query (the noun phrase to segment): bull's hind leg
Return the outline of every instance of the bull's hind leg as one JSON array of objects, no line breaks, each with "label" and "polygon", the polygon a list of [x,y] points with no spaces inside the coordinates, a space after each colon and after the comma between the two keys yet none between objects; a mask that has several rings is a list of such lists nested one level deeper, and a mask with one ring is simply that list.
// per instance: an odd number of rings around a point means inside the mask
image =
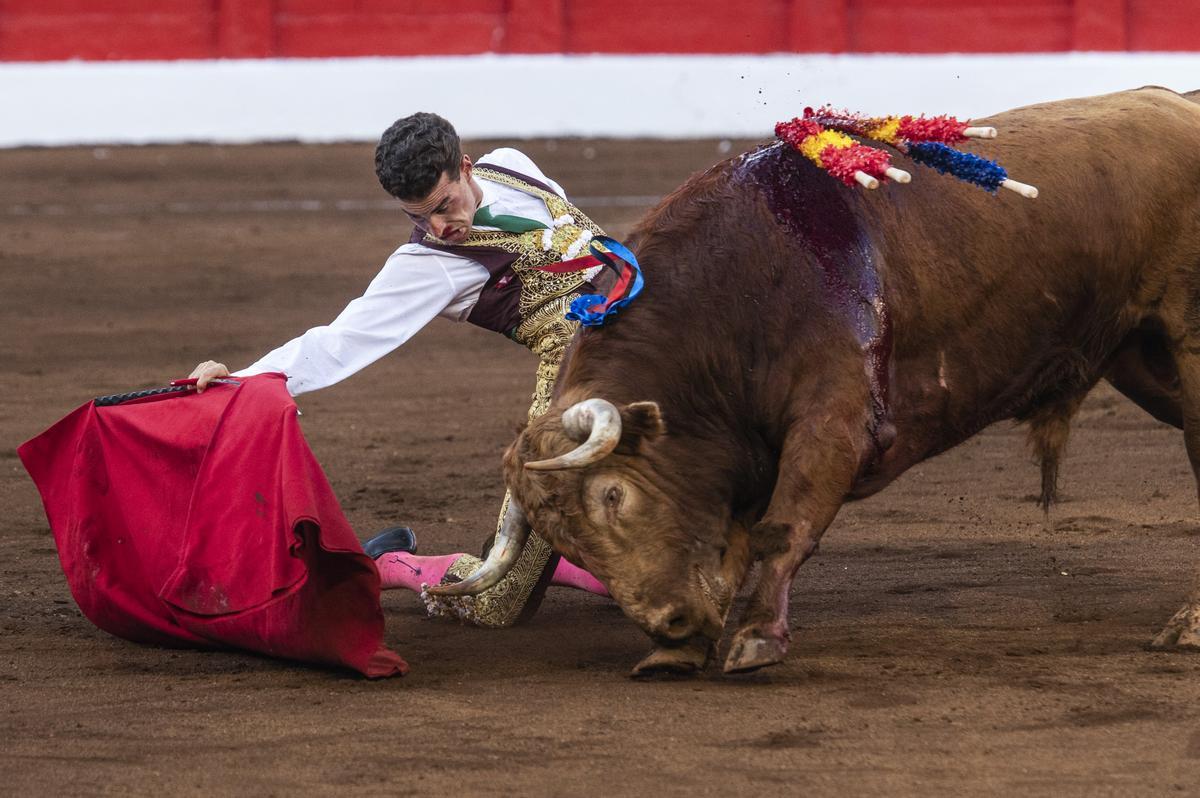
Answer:
[{"label": "bull's hind leg", "polygon": [[767,512],[751,533],[751,545],[755,556],[761,560],[760,577],[725,661],[725,673],[746,672],[781,662],[787,653],[790,637],[788,614],[790,588],[798,568],[815,550],[821,536],[836,514],[852,482],[857,459],[850,435],[835,436],[828,421],[822,429],[794,428],[789,433],[780,457],[778,477]]},{"label": "bull's hind leg", "polygon": [[1151,642],[1151,648],[1162,650],[1173,649],[1200,650],[1200,595],[1194,595],[1192,600],[1183,606],[1171,619],[1164,628]]},{"label": "bull's hind leg", "polygon": [[[1187,335],[1176,347],[1174,355],[1180,381],[1182,418],[1186,448],[1200,494],[1200,335]],[[1170,620],[1165,627],[1151,642],[1152,648],[1200,650],[1200,583],[1198,583],[1190,599]]]},{"label": "bull's hind leg", "polygon": [[1156,328],[1138,328],[1127,335],[1113,355],[1104,376],[1111,385],[1159,421],[1183,429],[1180,382],[1175,362],[1163,331]]}]

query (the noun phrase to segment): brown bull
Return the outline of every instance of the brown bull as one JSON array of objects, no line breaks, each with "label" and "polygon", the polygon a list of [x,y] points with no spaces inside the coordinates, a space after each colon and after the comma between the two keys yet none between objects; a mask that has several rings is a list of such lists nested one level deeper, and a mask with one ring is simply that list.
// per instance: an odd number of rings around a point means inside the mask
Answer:
[{"label": "brown bull", "polygon": [[[648,290],[612,324],[580,332],[562,368],[552,409],[524,429],[505,457],[506,480],[516,501],[504,543],[470,591],[502,573],[528,528],[519,512],[564,555],[594,572],[624,609],[659,645],[639,670],[702,668],[753,559],[761,561],[761,574],[725,661],[726,671],[747,671],[781,661],[789,644],[788,605],[790,582],[844,502],[874,494],[911,467],[1005,418],[1031,421],[1049,482],[1071,412],[1101,377],[1160,419],[1184,428],[1189,458],[1200,476],[1200,104],[1165,89],[1149,89],[1027,107],[983,121],[1001,131],[998,141],[972,148],[1041,188],[1039,200],[997,196],[913,166],[914,182],[873,192],[846,189],[780,143],[727,161],[689,181],[652,211],[633,235]],[[1158,646],[1200,646],[1200,604],[1193,600],[1155,638]]]}]

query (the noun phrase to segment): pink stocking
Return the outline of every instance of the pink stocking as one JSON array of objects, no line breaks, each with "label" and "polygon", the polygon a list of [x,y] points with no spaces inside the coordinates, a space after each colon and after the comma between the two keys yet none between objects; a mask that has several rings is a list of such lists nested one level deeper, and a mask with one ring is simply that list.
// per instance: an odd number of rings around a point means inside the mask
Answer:
[{"label": "pink stocking", "polygon": [[458,553],[439,556],[420,556],[404,552],[392,552],[380,556],[375,562],[381,577],[382,589],[403,588],[420,593],[422,584],[436,585],[440,583],[445,573],[462,554]]},{"label": "pink stocking", "polygon": [[572,564],[564,558],[560,559],[551,581],[551,585],[571,587],[593,593],[597,595],[608,597],[609,593],[603,584],[587,571]]}]

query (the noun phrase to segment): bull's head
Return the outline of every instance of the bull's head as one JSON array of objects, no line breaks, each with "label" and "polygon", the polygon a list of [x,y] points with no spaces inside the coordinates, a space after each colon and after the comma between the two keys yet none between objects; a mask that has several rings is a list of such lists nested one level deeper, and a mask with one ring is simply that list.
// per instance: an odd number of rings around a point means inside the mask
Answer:
[{"label": "bull's head", "polygon": [[499,580],[514,563],[529,528],[536,529],[559,553],[590,571],[604,583],[616,601],[661,647],[642,663],[641,670],[693,670],[702,666],[721,634],[733,597],[746,570],[749,546],[745,527],[735,522],[721,494],[729,490],[706,473],[705,463],[686,463],[674,457],[659,407],[655,402],[636,402],[619,407],[604,399],[586,399],[560,413],[549,412],[529,424],[505,455],[505,474],[513,499],[507,521],[487,564],[471,578],[449,588],[458,593],[476,593]]}]

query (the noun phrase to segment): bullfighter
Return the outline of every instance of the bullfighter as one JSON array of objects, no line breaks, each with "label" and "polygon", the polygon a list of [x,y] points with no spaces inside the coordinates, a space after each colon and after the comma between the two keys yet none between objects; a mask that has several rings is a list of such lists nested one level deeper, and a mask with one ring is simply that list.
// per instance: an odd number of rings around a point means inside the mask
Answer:
[{"label": "bullfighter", "polygon": [[[565,347],[579,324],[564,317],[573,298],[594,291],[600,267],[563,274],[540,270],[548,265],[577,258],[602,230],[566,198],[565,192],[524,154],[512,148],[495,149],[475,162],[462,152],[460,139],[451,123],[434,113],[416,113],[396,121],[382,136],[375,154],[376,173],[384,190],[397,199],[414,224],[413,236],[392,254],[361,296],[355,299],[328,325],[315,327],[277,348],[232,377],[282,371],[292,396],[325,388],[350,376],[399,347],[437,316],[471,323],[502,334],[529,348],[538,358],[535,388],[528,414],[530,421],[546,411]],[[526,540],[515,565],[501,581],[468,601],[426,598],[432,613],[454,614],[483,626],[504,628],[534,613],[548,584],[572,586],[607,596],[606,588],[588,573],[559,558],[536,533]],[[411,531],[399,526],[369,542],[366,550],[377,560],[384,588],[403,587],[423,592],[423,586],[467,579],[483,562],[467,553],[420,558]],[[215,379],[232,376],[224,364],[208,360],[193,369],[197,390],[202,391]],[[509,504],[507,494],[500,511],[501,527]]]}]

